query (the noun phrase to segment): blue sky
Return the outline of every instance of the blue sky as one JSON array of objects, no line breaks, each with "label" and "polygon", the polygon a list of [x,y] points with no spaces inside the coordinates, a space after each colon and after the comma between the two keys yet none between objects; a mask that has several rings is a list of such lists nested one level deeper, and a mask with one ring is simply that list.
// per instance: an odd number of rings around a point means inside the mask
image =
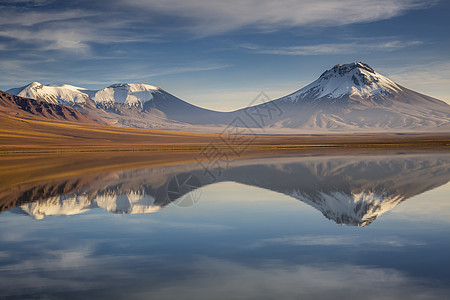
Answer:
[{"label": "blue sky", "polygon": [[283,1],[263,0],[116,0],[104,1],[0,0],[0,89],[22,86],[36,80],[44,84],[59,84],[66,83],[93,89],[99,89],[114,83],[147,83],[158,86],[183,99],[199,106],[222,110],[231,110],[245,106],[262,91],[274,99],[299,89],[314,80],[325,70],[336,64],[357,61],[365,62],[384,75],[409,88],[450,102],[450,1],[384,0],[327,0],[321,1],[287,0]]}]

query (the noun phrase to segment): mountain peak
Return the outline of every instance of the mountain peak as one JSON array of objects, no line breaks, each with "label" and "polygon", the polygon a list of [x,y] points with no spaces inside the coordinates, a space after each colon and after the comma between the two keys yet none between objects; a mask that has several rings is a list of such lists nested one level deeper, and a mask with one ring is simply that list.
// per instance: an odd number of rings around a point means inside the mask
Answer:
[{"label": "mountain peak", "polygon": [[349,73],[353,70],[356,69],[361,69],[373,74],[377,74],[376,73],[368,64],[361,62],[353,62],[355,63],[343,64],[344,65],[339,64],[335,65],[332,69],[325,71],[320,77],[325,76],[329,73],[336,73],[342,75]]},{"label": "mountain peak", "polygon": [[24,87],[43,87],[43,84],[42,84],[38,82],[34,81],[35,82],[32,82],[28,85]]},{"label": "mountain peak", "polygon": [[355,62],[347,64],[338,64],[326,71],[315,81],[309,85],[291,95],[287,96],[290,100],[295,102],[301,99],[308,99],[312,100],[324,98],[329,99],[338,99],[345,96],[365,98],[377,95],[392,95],[401,89],[396,83],[378,73],[368,65],[362,62]]},{"label": "mountain peak", "polygon": [[107,87],[108,88],[117,88],[126,87],[129,85],[126,83],[117,83],[113,84]]},{"label": "mountain peak", "polygon": [[[373,78],[376,83],[381,75],[376,72],[368,65],[362,62],[353,62],[355,63],[343,64],[344,65],[338,64],[332,68],[324,72],[318,79],[323,79],[327,80],[333,77],[345,77],[350,75],[354,84],[359,85],[370,84],[371,80],[369,80],[369,77],[373,77]],[[363,81],[356,80],[359,76]]]},{"label": "mountain peak", "polygon": [[152,85],[146,84],[125,83],[124,83],[117,83],[109,86],[106,88],[114,88],[112,89],[120,88],[136,90],[142,90],[140,91],[149,90],[160,90],[160,88]]}]

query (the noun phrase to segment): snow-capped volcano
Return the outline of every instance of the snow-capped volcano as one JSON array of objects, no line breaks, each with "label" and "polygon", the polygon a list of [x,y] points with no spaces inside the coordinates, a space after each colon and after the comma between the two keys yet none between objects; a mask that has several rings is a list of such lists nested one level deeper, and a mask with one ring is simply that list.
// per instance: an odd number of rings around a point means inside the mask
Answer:
[{"label": "snow-capped volcano", "polygon": [[364,63],[359,62],[343,65],[337,64],[331,69],[326,71],[315,81],[298,91],[287,97],[293,101],[297,101],[300,99],[340,98],[346,95],[353,97],[357,97],[362,98],[377,95],[393,95],[403,89],[394,82],[380,74],[374,71],[371,67]]},{"label": "snow-capped volcano", "polygon": [[[403,131],[450,130],[450,105],[442,101],[413,91],[396,83],[375,71],[367,64],[359,62],[342,65],[337,65],[326,71],[316,80],[307,86],[289,95],[268,103],[275,104],[282,113],[278,116],[265,120],[265,127],[281,130],[285,128],[298,129],[306,131],[368,131]],[[253,110],[263,110],[265,108],[261,105]]]}]

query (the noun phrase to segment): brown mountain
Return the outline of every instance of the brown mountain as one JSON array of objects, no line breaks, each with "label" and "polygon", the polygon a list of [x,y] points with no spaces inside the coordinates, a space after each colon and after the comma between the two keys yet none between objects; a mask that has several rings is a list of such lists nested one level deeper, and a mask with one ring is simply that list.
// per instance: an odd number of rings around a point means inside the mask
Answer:
[{"label": "brown mountain", "polygon": [[25,98],[13,95],[0,91],[0,114],[4,114],[20,118],[45,119],[56,121],[67,121],[88,124],[107,125],[111,125],[109,122],[95,115],[82,114],[74,108],[64,105],[53,104],[48,102]]}]

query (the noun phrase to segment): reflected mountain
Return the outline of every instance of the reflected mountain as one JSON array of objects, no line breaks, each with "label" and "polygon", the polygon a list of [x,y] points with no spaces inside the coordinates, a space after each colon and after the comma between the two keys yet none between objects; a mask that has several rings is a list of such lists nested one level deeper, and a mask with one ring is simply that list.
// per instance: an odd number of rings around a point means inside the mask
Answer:
[{"label": "reflected mountain", "polygon": [[450,179],[450,154],[438,154],[368,155],[362,156],[332,156],[267,158],[237,160],[220,164],[216,163],[188,164],[110,173],[26,187],[18,187],[0,195],[0,210],[30,215],[37,219],[52,215],[70,215],[83,213],[91,209],[100,208],[115,213],[125,214],[148,213],[154,212],[173,202],[181,206],[193,205],[199,200],[201,188],[218,182],[234,182],[266,189],[288,195],[309,205],[320,211],[327,218],[339,224],[365,226],[406,199],[430,190],[447,183]]}]

